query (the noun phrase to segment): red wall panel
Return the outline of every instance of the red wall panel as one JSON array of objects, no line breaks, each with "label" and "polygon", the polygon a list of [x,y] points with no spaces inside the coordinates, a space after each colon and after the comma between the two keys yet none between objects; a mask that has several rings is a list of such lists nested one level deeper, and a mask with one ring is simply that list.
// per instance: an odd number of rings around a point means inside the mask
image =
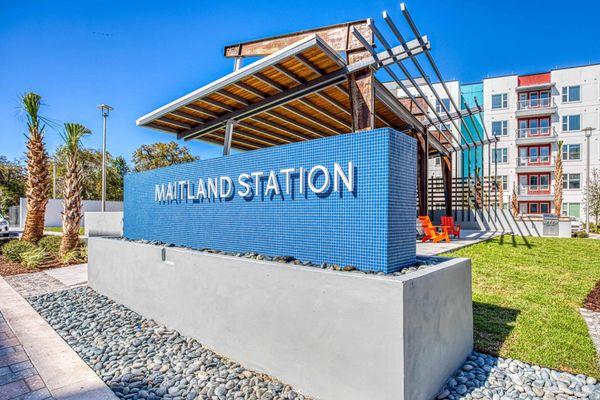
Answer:
[{"label": "red wall panel", "polygon": [[549,73],[545,73],[529,75],[519,76],[518,79],[518,86],[526,86],[546,83],[550,83],[551,79],[551,74]]}]

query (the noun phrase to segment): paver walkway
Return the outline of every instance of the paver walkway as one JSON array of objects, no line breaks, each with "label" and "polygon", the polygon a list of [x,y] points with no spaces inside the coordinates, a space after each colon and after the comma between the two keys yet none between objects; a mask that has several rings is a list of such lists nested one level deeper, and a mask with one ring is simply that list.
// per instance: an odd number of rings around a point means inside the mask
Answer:
[{"label": "paver walkway", "polygon": [[87,283],[87,264],[80,264],[34,273],[24,274],[9,276],[4,278],[18,293],[25,298],[67,289]]},{"label": "paver walkway", "polygon": [[600,366],[600,312],[595,312],[581,307],[580,312],[582,316],[587,323],[590,336],[596,348],[597,353],[598,357],[598,362]]},{"label": "paver walkway", "polygon": [[51,395],[41,377],[23,348],[21,343],[0,312],[0,399],[5,400],[33,400],[52,399]]},{"label": "paver walkway", "polygon": [[[37,400],[41,399],[68,400],[117,400],[116,396],[44,319],[32,308],[25,298],[35,294],[41,294],[68,289],[87,283],[87,264],[36,273],[0,278],[0,311],[4,317],[0,326],[0,355],[3,351],[3,332],[10,330],[11,338],[6,337],[6,344],[13,346],[13,351],[6,350],[11,356],[5,360],[0,356],[0,368],[0,386],[4,380],[13,386],[0,387],[0,400]],[[33,391],[36,383],[33,377],[35,373],[48,393],[40,391],[40,395]],[[25,386],[12,378],[3,378],[4,373],[17,373],[22,375]],[[14,394],[27,388],[29,393]],[[16,365],[13,369],[9,368],[12,364]]]}]

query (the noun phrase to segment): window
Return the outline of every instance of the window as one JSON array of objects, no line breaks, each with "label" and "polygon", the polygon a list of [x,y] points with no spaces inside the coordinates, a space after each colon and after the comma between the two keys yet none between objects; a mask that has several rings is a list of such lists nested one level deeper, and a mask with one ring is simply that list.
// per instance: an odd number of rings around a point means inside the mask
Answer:
[{"label": "window", "polygon": [[523,214],[527,213],[532,214],[548,214],[550,211],[550,202],[520,202],[519,205],[519,212]]},{"label": "window", "polygon": [[497,148],[492,153],[492,162],[503,163],[507,163],[508,161],[508,149],[506,148]]},{"label": "window", "polygon": [[[446,108],[446,110],[450,111],[450,101],[447,97],[446,99],[441,99],[444,107]],[[436,106],[435,108],[438,113],[444,112],[442,105],[439,100],[436,100]]]},{"label": "window", "polygon": [[581,187],[581,178],[579,173],[573,173],[571,174],[564,174],[563,177],[563,188],[566,189],[580,189]]},{"label": "window", "polygon": [[451,124],[449,123],[439,123],[437,126],[440,131],[445,132],[449,132],[451,129]]},{"label": "window", "polygon": [[503,191],[507,191],[508,189],[508,176],[504,175],[498,175],[497,178],[498,182],[501,183],[502,189]]},{"label": "window", "polygon": [[562,212],[561,210],[562,215],[571,217],[580,218],[580,203],[563,203],[562,208]]},{"label": "window", "polygon": [[562,156],[563,160],[580,160],[581,158],[581,145],[579,144],[565,144],[567,145],[563,145],[563,149]]},{"label": "window", "polygon": [[562,102],[576,102],[581,100],[581,95],[580,91],[581,91],[581,90],[579,85],[574,86],[562,87]]},{"label": "window", "polygon": [[439,157],[435,157],[434,162],[435,166],[440,166],[441,164],[441,158]]},{"label": "window", "polygon": [[503,93],[501,94],[493,94],[492,97],[492,109],[500,109],[507,108],[508,106],[508,97],[507,93]]},{"label": "window", "polygon": [[508,121],[504,120],[502,121],[493,121],[492,124],[492,132],[494,136],[507,136],[508,132]]},{"label": "window", "polygon": [[581,126],[580,115],[571,115],[567,116],[562,116],[562,130],[566,132],[571,131],[579,131]]}]

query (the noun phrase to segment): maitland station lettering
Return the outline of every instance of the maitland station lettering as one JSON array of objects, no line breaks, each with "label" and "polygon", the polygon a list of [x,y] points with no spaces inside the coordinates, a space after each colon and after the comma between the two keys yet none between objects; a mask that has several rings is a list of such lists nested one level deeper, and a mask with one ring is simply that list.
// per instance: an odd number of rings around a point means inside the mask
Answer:
[{"label": "maitland station lettering", "polygon": [[[333,173],[324,165],[316,165],[310,169],[302,168],[285,168],[278,171],[242,173],[236,178],[240,188],[236,193],[233,179],[225,175],[207,179],[200,178],[196,181],[182,180],[155,185],[155,202],[163,202],[189,200],[218,199],[229,199],[236,194],[241,197],[247,198],[260,193],[262,186],[264,196],[285,194],[290,195],[295,181],[299,181],[298,190],[299,194],[304,194],[306,188],[317,195],[329,191],[333,184],[333,192],[339,192],[345,187],[350,192],[354,192],[355,179],[354,174],[354,163],[349,161],[346,170],[338,163],[333,163]],[[265,181],[264,185],[260,184]]]}]

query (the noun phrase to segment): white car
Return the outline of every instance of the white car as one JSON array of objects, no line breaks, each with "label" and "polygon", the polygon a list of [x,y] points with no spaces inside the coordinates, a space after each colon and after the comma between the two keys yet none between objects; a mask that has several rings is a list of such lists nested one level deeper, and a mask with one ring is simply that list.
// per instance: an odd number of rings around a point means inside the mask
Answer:
[{"label": "white car", "polygon": [[9,235],[9,224],[7,219],[1,214],[0,215],[0,237]]},{"label": "white car", "polygon": [[583,223],[580,218],[574,217],[570,217],[571,223],[571,231],[573,232],[577,232],[583,230]]}]

